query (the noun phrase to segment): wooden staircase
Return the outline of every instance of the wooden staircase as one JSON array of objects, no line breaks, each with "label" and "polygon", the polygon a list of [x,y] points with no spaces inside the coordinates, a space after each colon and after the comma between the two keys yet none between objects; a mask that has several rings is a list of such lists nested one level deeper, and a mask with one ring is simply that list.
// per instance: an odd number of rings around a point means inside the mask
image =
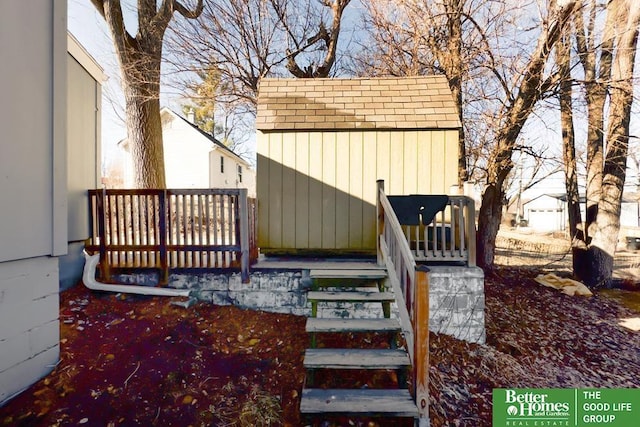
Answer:
[{"label": "wooden staircase", "polygon": [[[395,348],[401,328],[398,320],[391,317],[391,305],[395,300],[394,294],[386,289],[386,271],[381,269],[359,270],[318,270],[309,271],[314,286],[308,293],[307,299],[311,303],[312,315],[307,321],[306,330],[311,336],[311,347],[305,351],[304,364],[308,377],[302,392],[300,411],[303,416],[317,418],[325,416],[333,417],[346,416],[351,417],[418,418],[418,410],[406,384],[407,372],[410,367],[410,359],[404,348]],[[324,388],[322,384],[315,384],[317,370],[336,370],[335,376],[349,378],[346,371],[363,370],[368,372],[392,370],[397,372],[397,387],[380,389],[366,388]],[[355,318],[351,312],[348,317],[319,317],[318,307],[328,307],[344,303],[381,303],[384,318]],[[355,348],[318,348],[318,338],[325,334],[343,335],[345,343],[356,334],[384,334],[389,335],[388,348],[370,348],[371,344],[361,340]]]}]

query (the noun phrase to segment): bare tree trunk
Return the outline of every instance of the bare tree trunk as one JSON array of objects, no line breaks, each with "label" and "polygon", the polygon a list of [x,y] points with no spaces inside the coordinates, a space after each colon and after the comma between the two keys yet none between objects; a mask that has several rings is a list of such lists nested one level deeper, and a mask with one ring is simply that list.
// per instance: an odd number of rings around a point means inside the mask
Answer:
[{"label": "bare tree trunk", "polygon": [[561,78],[559,94],[561,123],[563,146],[563,154],[565,178],[565,185],[567,197],[567,206],[570,237],[573,245],[583,240],[581,219],[576,155],[575,148],[575,134],[573,122],[573,95],[571,73],[571,43],[568,31],[557,45],[557,61]]},{"label": "bare tree trunk", "polygon": [[477,240],[479,257],[478,265],[486,270],[493,267],[495,252],[495,242],[502,218],[502,208],[505,197],[504,185],[513,167],[512,155],[520,132],[534,108],[536,103],[550,86],[552,82],[544,77],[544,71],[547,61],[554,46],[564,32],[565,28],[573,13],[576,2],[565,2],[561,8],[551,8],[555,15],[544,32],[540,35],[536,49],[524,72],[517,93],[508,105],[504,120],[497,135],[497,145],[489,161],[488,168],[487,186],[483,195],[479,214]]},{"label": "bare tree trunk", "polygon": [[558,44],[557,51],[557,60],[561,79],[559,91],[560,111],[563,147],[564,171],[568,218],[572,252],[573,271],[580,267],[581,255],[586,249],[584,227],[581,223],[580,203],[577,170],[577,161],[575,149],[575,134],[573,120],[573,95],[571,73],[571,42],[568,30]]},{"label": "bare tree trunk", "polygon": [[119,0],[90,0],[105,20],[110,30],[120,66],[126,105],[126,120],[129,144],[134,166],[134,185],[138,188],[166,188],[162,133],[159,102],[160,92],[160,77],[163,39],[166,28],[176,11],[187,18],[195,18],[201,14],[203,6],[202,0],[199,0],[194,10],[189,10],[178,0],[137,0],[137,33],[135,37],[128,33],[124,21],[122,7]]},{"label": "bare tree trunk", "polygon": [[574,262],[575,274],[590,287],[610,286],[613,272],[613,264],[620,227],[620,212],[622,196],[626,174],[626,164],[629,142],[629,129],[633,96],[633,80],[635,57],[637,47],[638,29],[640,22],[640,5],[634,0],[612,0],[608,6],[605,34],[615,34],[610,43],[607,38],[603,43],[611,54],[610,58],[604,57],[611,65],[611,75],[608,121],[606,136],[607,150],[601,174],[602,180],[596,218],[589,231],[588,248]]},{"label": "bare tree trunk", "polygon": [[610,78],[613,49],[613,31],[615,23],[615,17],[613,13],[608,12],[604,29],[599,67],[597,63],[595,32],[595,27],[598,5],[595,0],[591,0],[588,8],[589,18],[585,27],[582,11],[576,15],[576,34],[578,54],[584,69],[585,77],[585,88],[588,117],[587,140],[587,165],[585,233],[584,240],[585,244],[589,244],[591,234],[593,233],[597,216],[602,184],[602,174],[604,162],[604,110],[607,94],[607,89],[606,85]]},{"label": "bare tree trunk", "polygon": [[[463,123],[462,104],[463,106],[462,89],[462,81],[465,67],[462,62],[462,40],[463,36],[462,27],[462,16],[465,0],[450,0],[450,2],[445,2],[445,7],[447,11],[447,18],[448,32],[447,47],[448,55],[442,55],[440,61],[446,64],[446,73],[451,91],[455,101],[458,111],[458,115],[461,123]],[[459,131],[458,150],[458,185],[461,186],[468,178],[464,127]]]},{"label": "bare tree trunk", "polygon": [[161,50],[161,41],[153,40],[139,40],[135,50],[126,44],[121,48],[116,49],[120,60],[125,100],[126,119],[129,149],[133,160],[134,172],[134,187],[139,188],[166,188],[162,129],[161,125],[159,96],[160,92]]},{"label": "bare tree trunk", "polygon": [[502,219],[503,198],[504,196],[502,186],[493,184],[489,184],[486,188],[482,196],[482,202],[479,211],[477,240],[477,265],[486,270],[486,269],[492,269],[495,257],[496,240]]},{"label": "bare tree trunk", "polygon": [[126,108],[126,119],[129,145],[134,165],[134,188],[166,188],[162,131],[159,99],[146,99],[136,94],[136,89],[126,86],[125,92]]}]

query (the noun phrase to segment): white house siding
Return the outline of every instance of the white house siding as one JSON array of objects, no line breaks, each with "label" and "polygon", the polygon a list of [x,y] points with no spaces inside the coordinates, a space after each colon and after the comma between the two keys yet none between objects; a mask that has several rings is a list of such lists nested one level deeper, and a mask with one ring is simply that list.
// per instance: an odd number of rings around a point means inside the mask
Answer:
[{"label": "white house siding", "polygon": [[[182,117],[166,107],[161,110],[162,119],[166,186],[173,189],[220,188],[226,189],[247,188],[250,197],[255,197],[255,173],[243,159],[215,143],[208,137]],[[127,152],[125,166],[125,185],[129,188],[133,188],[133,167],[126,139],[121,145]],[[238,166],[242,166],[243,177],[241,183],[238,174]],[[220,167],[220,157],[224,157],[224,173]]]},{"label": "white house siding", "polygon": [[0,85],[3,100],[0,115],[0,127],[3,137],[0,143],[0,194],[2,198],[0,229],[0,404],[48,373],[59,358],[58,311],[58,266],[56,257],[66,252],[67,240],[66,100],[66,2],[54,0],[31,0],[26,2],[12,1],[4,4],[0,18]]},{"label": "white house siding", "polygon": [[[524,217],[527,221],[530,228],[540,232],[563,231],[567,229],[568,225],[568,221],[567,204],[564,195],[555,195],[555,196],[544,194],[526,202],[523,207],[524,213]],[[620,226],[630,228],[640,227],[640,215],[637,201],[632,196],[623,198],[621,205]],[[585,203],[583,198],[580,205],[581,217],[584,221],[585,215]]]},{"label": "white house siding", "polygon": [[102,84],[104,77],[103,71],[71,35],[68,35],[67,78],[67,96],[68,114],[67,119],[68,211],[68,230],[70,242],[84,240],[90,237],[87,189],[100,188],[100,167],[101,163],[100,142],[100,136]]},{"label": "white house siding", "polygon": [[[255,171],[249,168],[247,163],[223,149],[219,147],[215,147],[209,154],[209,187],[214,188],[233,189],[246,187],[249,197],[255,197]],[[242,167],[242,177],[241,179],[238,170],[238,166]],[[224,159],[224,169],[221,168],[221,159]]]},{"label": "white house siding", "polygon": [[4,401],[34,382],[51,370],[59,358],[59,324],[58,320],[59,304],[58,291],[59,287],[57,258],[53,257],[41,257],[39,258],[0,263],[0,402]]},{"label": "white house siding", "polygon": [[620,222],[621,226],[626,227],[640,227],[640,215],[639,211],[638,202],[622,202],[621,207],[621,213]]},{"label": "white house siding", "polygon": [[191,125],[180,118],[176,118],[172,113],[164,110],[162,114],[166,182],[168,188],[209,188],[209,154],[213,145],[209,139],[194,129]]}]

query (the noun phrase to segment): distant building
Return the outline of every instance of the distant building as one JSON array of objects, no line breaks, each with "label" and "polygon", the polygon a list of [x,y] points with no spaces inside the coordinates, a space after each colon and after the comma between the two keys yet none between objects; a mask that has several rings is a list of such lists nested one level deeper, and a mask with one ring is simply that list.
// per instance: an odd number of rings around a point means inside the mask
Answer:
[{"label": "distant building", "polygon": [[[161,111],[165,165],[166,183],[168,188],[246,188],[250,197],[255,197],[255,172],[251,167],[249,163],[211,135],[203,131],[187,119],[165,106]],[[125,165],[124,181],[126,187],[133,187],[133,167],[130,155]],[[124,139],[117,144],[129,153],[128,139]]]},{"label": "distant building", "polygon": [[[523,203],[523,216],[527,223],[528,227],[540,232],[563,231],[568,228],[567,199],[566,194],[544,194]],[[621,227],[640,227],[640,213],[638,205],[639,195],[638,193],[623,194],[621,206],[621,215],[620,219]],[[585,215],[585,200],[583,196],[580,201],[581,205],[581,217],[584,221]]]},{"label": "distant building", "polygon": [[544,194],[523,203],[523,217],[529,227],[537,231],[545,232],[556,231],[562,231],[566,229],[568,220],[567,211],[566,195],[560,194]]}]

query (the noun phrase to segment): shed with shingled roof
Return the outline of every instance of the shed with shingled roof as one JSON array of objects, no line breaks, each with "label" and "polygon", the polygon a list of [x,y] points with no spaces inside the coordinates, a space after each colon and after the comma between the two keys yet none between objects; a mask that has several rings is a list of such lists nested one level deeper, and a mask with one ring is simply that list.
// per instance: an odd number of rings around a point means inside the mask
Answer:
[{"label": "shed with shingled roof", "polygon": [[259,232],[258,244],[262,252],[267,254],[306,253],[370,254],[376,251],[376,180],[384,179],[386,194],[445,194],[457,183],[458,138],[461,125],[448,83],[444,76],[338,79],[262,79],[259,90],[257,117],[257,187]]}]

